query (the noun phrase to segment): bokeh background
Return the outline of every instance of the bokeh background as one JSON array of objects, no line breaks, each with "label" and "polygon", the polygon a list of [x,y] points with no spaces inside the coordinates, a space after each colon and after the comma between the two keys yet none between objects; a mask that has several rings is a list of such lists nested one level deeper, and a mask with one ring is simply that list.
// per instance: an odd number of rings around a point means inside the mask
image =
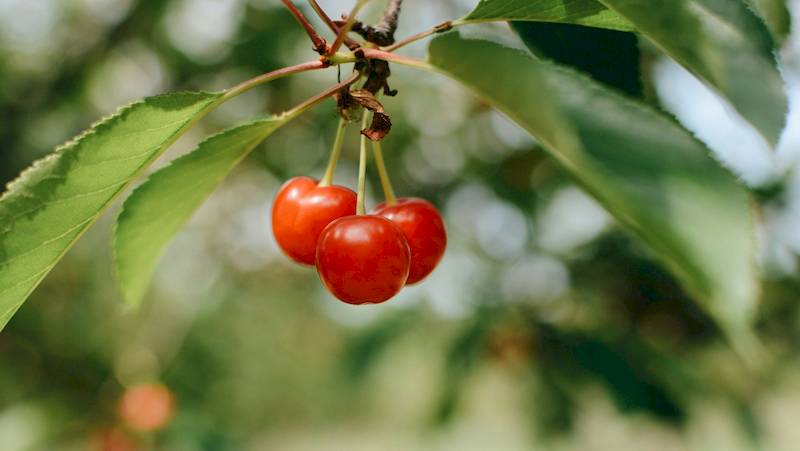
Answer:
[{"label": "bokeh background", "polygon": [[[793,108],[781,146],[773,152],[720,100],[683,69],[644,45],[649,100],[675,115],[751,188],[758,203],[760,264],[765,281],[758,325],[766,355],[759,369],[748,369],[728,348],[716,328],[638,242],[633,242],[595,202],[570,182],[527,134],[447,80],[396,66],[392,84],[401,94],[384,102],[396,126],[383,144],[398,193],[429,198],[445,213],[451,241],[443,263],[429,279],[382,306],[354,307],[335,302],[322,288],[314,271],[291,264],[277,249],[269,229],[270,202],[283,180],[297,174],[321,175],[337,121],[330,101],[270,137],[215,193],[168,249],[143,308],[132,312],[123,307],[111,270],[110,238],[115,212],[105,215],[53,271],[0,335],[0,451],[58,450],[511,450],[797,450],[800,442],[800,366],[797,362],[800,339],[798,256],[800,252],[800,34],[785,43],[783,66]],[[304,34],[277,0],[0,0],[0,182],[7,182],[29,164],[119,106],[145,96],[181,89],[219,90],[257,74],[315,57]],[[206,135],[252,117],[286,109],[336,81],[336,69],[274,82],[231,102],[188,133],[160,162],[192,149]],[[120,418],[118,404],[125,390],[143,383],[163,383],[175,401],[175,416],[158,432],[137,432]],[[406,0],[400,37],[467,13],[477,0]],[[355,185],[356,133],[351,131],[336,182]],[[471,30],[519,46],[507,26],[480,26]],[[332,15],[348,10],[351,2],[321,1]],[[375,172],[370,168],[371,206],[381,200]],[[403,52],[424,57],[425,44],[417,43]],[[377,18],[382,1],[366,13]],[[800,1],[790,6],[800,16]]]}]

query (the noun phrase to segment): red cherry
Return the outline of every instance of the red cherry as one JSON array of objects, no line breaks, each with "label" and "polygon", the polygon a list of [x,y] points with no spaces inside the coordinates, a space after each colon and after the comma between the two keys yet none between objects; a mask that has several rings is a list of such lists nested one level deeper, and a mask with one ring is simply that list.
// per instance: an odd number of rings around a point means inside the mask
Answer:
[{"label": "red cherry", "polygon": [[408,244],[401,231],[395,224],[382,216],[368,215],[342,217],[331,223],[320,235],[316,256],[316,262],[319,275],[326,288],[341,301],[352,304],[382,303],[396,295],[404,286],[408,276],[410,264],[410,250]]},{"label": "red cherry", "polygon": [[295,177],[286,182],[276,196],[272,211],[272,228],[276,241],[285,254],[299,263],[310,265],[314,264],[317,240],[321,232],[331,221],[345,216],[354,215],[356,211],[356,194],[351,190],[344,187],[334,185],[322,187],[318,185],[316,180],[308,177]]},{"label": "red cherry", "polygon": [[445,251],[447,240],[446,230],[441,215],[434,205],[424,199],[416,198],[401,198],[393,205],[380,204],[375,210],[375,214],[383,216],[394,222],[402,231],[408,242],[411,252],[411,266],[407,284],[413,284],[420,281],[430,274],[440,261]]}]

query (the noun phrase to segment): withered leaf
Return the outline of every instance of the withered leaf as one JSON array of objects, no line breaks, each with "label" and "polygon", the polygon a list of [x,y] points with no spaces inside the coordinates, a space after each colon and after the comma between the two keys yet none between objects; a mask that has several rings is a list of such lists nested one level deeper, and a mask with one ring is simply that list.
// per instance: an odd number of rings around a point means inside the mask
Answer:
[{"label": "withered leaf", "polygon": [[373,112],[373,118],[370,127],[361,131],[362,134],[373,141],[378,141],[382,139],[388,134],[391,129],[392,125],[390,117],[385,112],[383,106],[372,93],[364,89],[354,90],[349,92],[349,99],[366,109]]}]

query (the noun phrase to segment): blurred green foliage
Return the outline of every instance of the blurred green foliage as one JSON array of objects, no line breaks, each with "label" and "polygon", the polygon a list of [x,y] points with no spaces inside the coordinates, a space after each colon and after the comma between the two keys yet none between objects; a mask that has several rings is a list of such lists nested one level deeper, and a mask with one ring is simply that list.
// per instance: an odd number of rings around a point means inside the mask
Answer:
[{"label": "blurred green foliage", "polygon": [[[188,450],[477,449],[646,449],[657,440],[662,449],[794,449],[796,436],[786,418],[796,417],[800,380],[795,363],[800,337],[797,276],[771,276],[765,287],[758,328],[766,347],[760,367],[748,368],[728,349],[715,326],[641,246],[630,241],[591,200],[573,185],[523,132],[449,82],[398,68],[392,80],[401,95],[385,102],[396,126],[383,145],[399,194],[429,198],[444,210],[452,242],[442,267],[428,280],[385,306],[357,308],[341,305],[324,293],[313,271],[295,267],[276,250],[268,228],[269,202],[283,179],[298,174],[320,175],[337,120],[329,102],[272,136],[218,191],[171,246],[141,311],[126,311],[114,285],[108,244],[113,216],[106,217],[68,254],[0,335],[0,447],[3,451],[103,449],[94,438],[118,427],[141,449]],[[31,0],[0,0],[0,7],[28,8],[28,15],[0,19],[0,179],[7,182],[32,161],[122,103],[162,91],[223,88],[253,75],[313,57],[305,37],[279,2],[191,0]],[[333,71],[276,81],[210,116],[168,156],[190,149],[202,136],[265,111],[280,112],[336,80]],[[142,434],[120,427],[115,405],[125,386],[155,380],[165,383],[178,399],[177,415],[164,431]],[[408,2],[401,31],[410,32],[466,12],[465,2]],[[355,135],[349,136],[338,182],[354,185]],[[627,72],[617,87],[638,95],[642,87]],[[561,37],[545,49],[546,56],[562,60]],[[372,206],[379,198],[377,175],[371,170]],[[543,28],[535,31],[539,40],[561,32]],[[765,208],[781,204],[776,194]]]}]

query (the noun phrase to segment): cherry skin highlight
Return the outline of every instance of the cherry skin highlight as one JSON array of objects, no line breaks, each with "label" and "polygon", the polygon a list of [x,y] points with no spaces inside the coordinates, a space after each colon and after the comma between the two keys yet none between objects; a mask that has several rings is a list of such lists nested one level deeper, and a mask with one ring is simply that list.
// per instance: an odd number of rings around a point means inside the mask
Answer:
[{"label": "cherry skin highlight", "polygon": [[317,181],[309,177],[296,177],[289,180],[282,186],[275,199],[272,210],[272,227],[275,238],[279,246],[285,254],[298,263],[314,266],[317,240],[323,229],[333,220],[356,214],[356,194],[350,189],[335,185],[319,187]]},{"label": "cherry skin highlight", "polygon": [[400,292],[406,282],[409,272],[411,255],[409,246],[401,230],[391,221],[381,216],[371,215],[342,217],[329,224],[320,235],[317,248],[316,259],[317,270],[324,285],[337,299],[350,304],[373,304],[385,302]]},{"label": "cherry skin highlight", "polygon": [[431,273],[442,259],[446,248],[447,236],[442,216],[433,204],[423,199],[417,198],[401,198],[393,205],[380,204],[375,210],[375,214],[388,218],[401,229],[409,245],[411,252],[411,265],[407,284],[414,284],[421,281]]}]

